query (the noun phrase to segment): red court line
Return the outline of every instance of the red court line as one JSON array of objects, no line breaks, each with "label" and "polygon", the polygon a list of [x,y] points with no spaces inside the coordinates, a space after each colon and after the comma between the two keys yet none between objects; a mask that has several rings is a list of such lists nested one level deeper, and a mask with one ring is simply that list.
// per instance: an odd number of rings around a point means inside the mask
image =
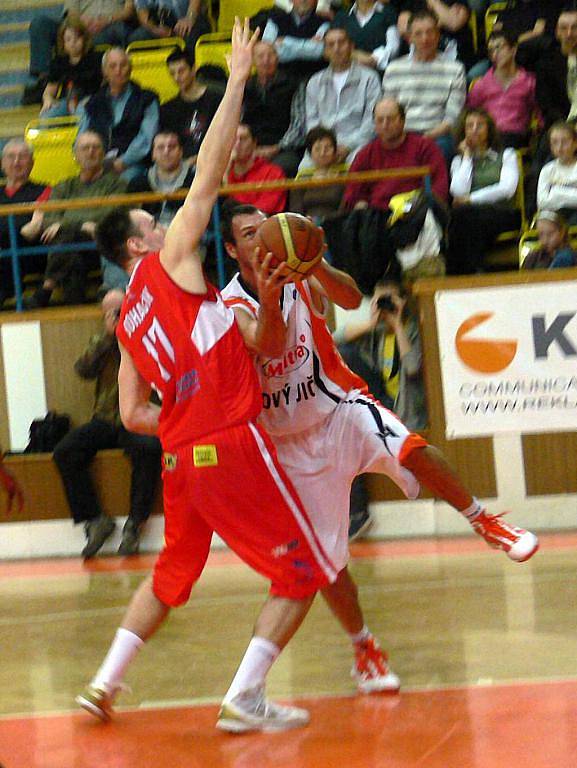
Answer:
[{"label": "red court line", "polygon": [[[32,577],[77,575],[89,573],[134,572],[149,571],[156,560],[156,553],[126,558],[115,556],[96,558],[87,562],[79,558],[21,560],[0,562],[0,578],[23,578]],[[456,556],[470,554],[483,554],[489,551],[486,544],[479,537],[453,538],[355,542],[351,546],[351,556],[360,559],[414,557],[423,556]],[[577,533],[540,533],[541,549],[554,550],[577,549]],[[209,557],[207,567],[218,567],[241,564],[241,560],[230,550],[212,550]]]},{"label": "red court line", "polygon": [[278,734],[233,736],[216,731],[217,706],[119,712],[112,724],[101,725],[84,713],[0,720],[0,760],[9,768],[217,768],[463,768],[574,768],[577,763],[577,681],[556,682],[401,693],[397,696],[366,696],[308,699],[302,703],[311,711],[311,724],[305,729]]}]

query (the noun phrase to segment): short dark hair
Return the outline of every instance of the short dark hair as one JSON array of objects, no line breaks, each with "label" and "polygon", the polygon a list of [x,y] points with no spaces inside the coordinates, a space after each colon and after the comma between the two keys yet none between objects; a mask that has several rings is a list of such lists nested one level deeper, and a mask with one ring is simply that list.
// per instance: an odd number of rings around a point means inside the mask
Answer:
[{"label": "short dark hair", "polygon": [[508,30],[492,31],[487,40],[487,46],[492,40],[499,39],[504,39],[508,46],[512,48],[517,46],[518,41],[518,37],[512,32]]},{"label": "short dark hair", "polygon": [[577,140],[577,129],[574,123],[567,121],[562,120],[558,120],[551,125],[548,131],[548,137],[550,141],[553,130],[560,130],[566,132],[572,136],[573,140]]},{"label": "short dark hair", "polygon": [[318,141],[324,139],[330,139],[334,149],[336,150],[338,145],[336,135],[334,131],[323,126],[316,126],[308,132],[305,138],[305,148],[310,153],[314,144]]},{"label": "short dark hair", "polygon": [[180,61],[185,61],[193,69],[195,62],[194,52],[191,50],[176,48],[170,53],[166,60],[167,66],[172,63]]},{"label": "short dark hair", "polygon": [[131,209],[119,208],[108,213],[97,226],[95,236],[97,247],[101,255],[116,264],[122,267],[128,257],[126,244],[129,237],[142,235],[130,216]]},{"label": "short dark hair", "polygon": [[245,215],[250,215],[261,212],[256,206],[249,204],[242,204],[234,199],[230,198],[223,203],[221,207],[221,215],[220,230],[224,243],[236,244],[233,232],[233,220],[236,216]]},{"label": "short dark hair", "polygon": [[154,143],[158,136],[165,135],[175,136],[181,148],[183,148],[183,137],[178,131],[166,128],[168,129],[160,129],[154,134],[152,145],[154,149]]},{"label": "short dark hair", "polygon": [[414,23],[414,22],[422,20],[429,19],[433,21],[438,28],[440,25],[439,18],[435,12],[427,8],[425,8],[411,14],[409,18],[407,27],[409,31]]},{"label": "short dark hair", "polygon": [[338,24],[331,23],[328,29],[325,34],[325,38],[327,33],[334,31],[338,31],[342,32],[349,41],[350,42],[354,42],[351,37],[350,33],[345,27]]}]

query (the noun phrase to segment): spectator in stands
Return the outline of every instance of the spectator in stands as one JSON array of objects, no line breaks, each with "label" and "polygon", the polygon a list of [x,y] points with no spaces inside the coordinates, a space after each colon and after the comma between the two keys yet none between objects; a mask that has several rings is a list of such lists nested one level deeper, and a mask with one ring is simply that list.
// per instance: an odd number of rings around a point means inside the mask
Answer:
[{"label": "spectator in stands", "polygon": [[548,55],[543,57],[537,66],[537,99],[545,121],[545,127],[549,127],[555,122],[577,116],[577,66],[575,62],[577,57],[577,6],[568,6],[559,16],[555,32],[559,45],[551,50]]},{"label": "spectator in stands", "polygon": [[[0,186],[0,205],[46,201],[50,197],[51,189],[45,185],[32,182],[29,177],[33,166],[33,153],[31,147],[22,139],[11,139],[3,146],[1,166],[5,179],[5,185]],[[11,260],[7,258],[0,258],[0,310],[6,299],[14,295],[14,289]],[[21,276],[31,272],[43,272],[46,264],[46,256],[21,256],[19,262]],[[26,226],[33,219],[38,220],[41,216],[39,211],[34,218],[31,213],[15,215],[15,227],[19,244],[23,243],[20,234],[25,236],[28,231]],[[7,217],[3,216],[0,219],[0,249],[10,248],[9,222]]]},{"label": "spectator in stands", "polygon": [[243,121],[250,126],[259,143],[257,151],[258,155],[279,165],[287,176],[295,176],[302,153],[281,146],[281,141],[289,128],[291,117],[291,105],[299,82],[287,73],[278,70],[278,55],[273,44],[261,41],[256,44],[253,53],[255,75],[250,78],[246,85],[243,103]]},{"label": "spectator in stands", "polygon": [[[189,187],[194,177],[194,168],[183,161],[183,150],[179,135],[175,132],[161,131],[154,137],[152,154],[153,164],[149,170],[142,175],[130,181],[128,187],[128,192],[151,192],[168,193]],[[168,227],[183,202],[180,200],[166,200],[164,201],[144,204],[143,208],[152,214],[162,226]]]},{"label": "spectator in stands", "polygon": [[281,68],[288,68],[293,76],[299,79],[307,79],[312,74],[325,66],[323,60],[323,38],[329,26],[328,20],[316,13],[317,0],[294,0],[290,11],[283,10],[275,6],[270,12],[262,37],[263,41],[273,43],[278,54]]},{"label": "spectator in stands", "polygon": [[160,110],[160,131],[179,132],[182,141],[184,156],[194,165],[202,141],[223,95],[212,87],[198,82],[196,78],[194,55],[190,52],[177,49],[168,56],[167,65],[171,75],[179,90],[179,95],[161,105]]},{"label": "spectator in stands", "polygon": [[[74,149],[75,157],[80,168],[79,174],[56,185],[52,191],[51,200],[60,201],[82,198],[99,198],[126,192],[126,183],[114,173],[104,171],[104,148],[101,136],[91,130],[78,135]],[[27,302],[28,309],[47,306],[56,284],[62,284],[65,304],[77,304],[85,301],[85,284],[88,271],[99,266],[97,254],[90,252],[53,252],[49,254],[43,284]],[[93,208],[69,209],[46,212],[31,234],[39,234],[43,244],[65,244],[93,240],[97,223],[112,209],[108,206],[96,204]]]},{"label": "spectator in stands", "polygon": [[58,30],[56,49],[57,55],[51,62],[43,95],[40,116],[48,118],[65,116],[75,113],[82,103],[99,89],[102,79],[101,56],[94,51],[91,36],[86,26],[74,17],[67,17]]},{"label": "spectator in stands", "polygon": [[411,43],[414,47],[414,53],[400,58],[390,64],[383,77],[383,94],[399,101],[405,107],[407,128],[436,141],[447,159],[451,158],[453,150],[452,130],[458,119],[465,102],[466,94],[466,81],[463,63],[449,60],[439,54],[440,27],[436,13],[425,9],[410,16],[408,28]]},{"label": "spectator in stands", "polygon": [[501,135],[503,146],[518,148],[527,146],[529,142],[531,121],[538,108],[535,95],[536,83],[535,75],[517,66],[515,59],[517,48],[515,39],[506,32],[494,32],[488,37],[487,48],[492,65],[488,73],[474,83],[467,97],[467,106],[474,108],[482,108],[491,115]]},{"label": "spectator in stands", "polygon": [[[343,174],[347,172],[347,165],[337,162],[337,141],[335,132],[320,126],[311,130],[306,137],[306,148],[311,157],[313,165],[304,169],[297,175],[297,179],[302,180],[308,179],[315,180]],[[290,210],[308,216],[321,223],[326,217],[338,212],[342,199],[344,187],[341,183],[329,186],[296,189],[290,190]]]},{"label": "spectator in stands", "polygon": [[577,130],[574,124],[560,121],[552,125],[549,131],[549,136],[551,151],[555,159],[545,165],[539,175],[537,191],[537,204],[539,209],[545,208],[549,210],[561,211],[571,226],[577,223]]},{"label": "spectator in stands", "polygon": [[520,65],[530,70],[534,70],[541,56],[549,50],[554,37],[556,24],[563,7],[567,4],[567,0],[517,0],[508,4],[499,13],[494,26],[494,31],[504,31],[516,38],[518,43],[517,60]]},{"label": "spectator in stands", "polygon": [[[417,318],[410,311],[405,292],[398,282],[382,279],[376,285],[370,302],[370,314],[367,320],[347,322],[334,332],[333,337],[347,365],[367,382],[371,394],[399,416],[412,432],[423,430],[427,425],[427,414],[424,390],[422,363],[422,351]],[[349,538],[355,538],[370,525],[371,520],[368,508],[368,494],[364,475],[355,478],[351,491]]]},{"label": "spectator in stands", "polygon": [[97,451],[122,447],[131,459],[132,467],[129,514],[123,530],[122,540],[118,552],[124,556],[138,553],[141,529],[151,512],[156,487],[160,472],[160,445],[157,437],[138,435],[126,431],[121,423],[118,394],[118,373],[120,362],[120,354],[115,332],[124,296],[122,292],[115,291],[107,293],[102,302],[104,325],[103,330],[91,338],[88,346],[75,364],[75,371],[82,380],[96,380],[95,398],[92,417],[90,421],[72,430],[54,448],[53,458],[60,474],[74,523],[84,523],[86,540],[82,555],[85,559],[94,557],[115,529],[115,521],[102,510],[90,475],[89,468]]},{"label": "spectator in stands", "polygon": [[[134,15],[134,0],[64,0],[64,14],[79,18],[89,31],[95,45],[106,44],[125,47],[129,33],[133,29]],[[29,27],[30,45],[30,70],[31,82],[25,87],[21,104],[41,103],[59,27],[62,21],[62,11],[55,13],[41,11],[33,17]]]},{"label": "spectator in stands", "polygon": [[398,25],[399,31],[405,43],[404,47],[406,52],[407,43],[413,49],[414,43],[411,37],[410,22],[411,16],[424,11],[430,11],[439,19],[439,35],[438,48],[444,57],[453,60],[458,59],[468,70],[474,62],[476,57],[471,30],[469,24],[471,3],[466,0],[392,0],[399,10]]},{"label": "spectator in stands", "polygon": [[153,136],[158,132],[159,116],[159,105],[157,96],[151,91],[143,89],[137,84],[130,80],[131,68],[130,60],[125,51],[119,48],[113,48],[105,52],[102,61],[102,68],[106,83],[86,103],[79,131],[92,130],[107,138],[107,143],[105,147],[107,166],[115,173],[121,176],[127,181],[141,173],[146,166],[146,160],[151,149]]},{"label": "spectator in stands", "polygon": [[[249,125],[240,124],[237,130],[236,141],[232,152],[230,165],[225,178],[225,184],[252,183],[267,181],[281,180],[285,178],[283,171],[276,165],[257,155],[257,149],[258,145]],[[267,214],[274,214],[285,210],[287,198],[287,190],[274,190],[262,191],[256,190],[235,193],[234,198],[238,203],[254,205]]]},{"label": "spectator in stands", "polygon": [[[432,191],[441,200],[446,201],[448,194],[448,177],[447,168],[442,154],[435,142],[428,138],[413,132],[407,132],[405,125],[405,110],[400,102],[391,98],[383,98],[376,104],[374,112],[374,124],[377,137],[359,151],[350,168],[350,172],[356,172],[418,166],[430,166]],[[370,207],[384,210],[388,209],[391,197],[400,193],[411,191],[423,185],[423,179],[419,177],[391,178],[369,183],[350,183],[346,188],[344,196],[345,206],[349,209]]]},{"label": "spectator in stands", "polygon": [[177,37],[184,39],[188,51],[193,55],[196,42],[200,36],[211,31],[210,23],[202,11],[202,0],[135,0],[136,11],[139,25],[137,29],[130,33],[128,40],[129,44],[138,40],[147,40],[160,38]]},{"label": "spectator in stands", "polygon": [[[337,137],[337,162],[351,162],[357,151],[373,137],[373,109],[381,94],[379,78],[375,71],[355,62],[353,58],[354,46],[345,29],[335,28],[329,30],[325,36],[325,55],[329,62],[328,68],[310,78],[306,91],[306,121],[307,131],[320,125],[333,129]],[[311,164],[310,159],[305,155],[302,166]]]},{"label": "spectator in stands", "polygon": [[401,42],[400,35],[396,24],[397,16],[395,9],[389,4],[383,4],[377,0],[357,0],[348,11],[340,10],[332,23],[332,27],[345,28],[355,47],[353,55],[355,60],[360,64],[384,71],[390,61],[398,55]]},{"label": "spectator in stands", "polygon": [[458,153],[452,161],[450,191],[453,197],[453,208],[449,231],[449,247],[447,257],[447,270],[449,274],[469,274],[483,271],[485,254],[501,232],[519,229],[521,219],[520,212],[514,208],[513,202],[519,181],[519,168],[515,150],[508,148],[502,151],[499,135],[493,120],[484,110],[468,109],[464,113],[457,133]]},{"label": "spectator in stands", "polygon": [[550,269],[577,266],[577,252],[569,246],[568,225],[562,215],[555,211],[541,210],[536,213],[536,224],[539,240],[539,248],[530,251],[521,265],[521,269]]}]

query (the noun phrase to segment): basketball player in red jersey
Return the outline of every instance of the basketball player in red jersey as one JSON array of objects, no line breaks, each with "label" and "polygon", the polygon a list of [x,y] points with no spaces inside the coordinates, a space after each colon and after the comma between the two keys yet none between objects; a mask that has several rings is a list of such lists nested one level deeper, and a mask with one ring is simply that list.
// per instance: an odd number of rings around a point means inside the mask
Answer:
[{"label": "basketball player in red jersey", "polygon": [[[338,579],[323,589],[322,594],[352,640],[356,659],[351,672],[359,688],[366,692],[398,689],[399,679],[389,668],[387,656],[365,625],[355,586],[347,570],[350,485],[355,476],[364,472],[378,472],[390,476],[409,498],[417,498],[420,482],[461,512],[487,543],[506,552],[515,561],[528,560],[539,547],[535,534],[506,524],[497,516],[489,516],[456,476],[438,449],[427,444],[421,436],[410,433],[397,417],[368,394],[366,383],[347,368],[337,351],[324,319],[329,299],[345,309],[357,307],[362,297],[353,278],[322,261],[303,282],[283,286],[282,311],[286,327],[283,354],[272,357],[262,353],[255,361],[263,392],[264,408],[259,419],[272,438],[280,460],[307,509],[321,544],[339,571]],[[226,303],[234,309],[242,333],[250,341],[260,311],[255,269],[255,236],[266,216],[253,206],[226,206],[221,223],[227,252],[238,264],[239,272],[222,291]]]},{"label": "basketball player in red jersey", "polygon": [[[305,617],[317,590],[336,578],[336,569],[325,555],[299,499],[278,462],[271,441],[255,423],[262,401],[256,373],[232,313],[215,289],[205,280],[197,247],[207,225],[233,145],[257,34],[251,37],[247,21],[242,28],[237,19],[232,35],[231,71],[224,97],[200,148],[195,178],[182,207],[165,234],[144,211],[116,211],[104,220],[97,233],[100,246],[132,275],[117,330],[121,348],[119,380],[120,409],[123,422],[132,431],[159,435],[164,451],[163,473],[165,524],[165,544],[153,571],[136,592],[102,666],[77,703],[100,719],[107,720],[128,664],[173,608],[185,603],[206,562],[214,530],[252,567],[271,580],[271,594],[257,621],[254,635],[222,705],[217,726],[227,731],[278,730],[304,725],[310,718],[305,710],[270,703],[263,694],[266,672]],[[266,261],[256,278],[262,310],[249,341],[272,354],[281,354],[283,337],[279,301],[284,279],[280,277],[281,265],[269,274]],[[162,396],[161,409],[148,401],[153,386]]]}]

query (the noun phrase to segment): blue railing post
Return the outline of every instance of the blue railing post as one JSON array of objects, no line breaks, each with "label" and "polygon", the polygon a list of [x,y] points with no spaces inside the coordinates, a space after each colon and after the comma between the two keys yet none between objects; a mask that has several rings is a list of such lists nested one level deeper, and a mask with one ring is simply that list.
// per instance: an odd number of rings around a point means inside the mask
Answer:
[{"label": "blue railing post", "polygon": [[9,236],[13,278],[16,303],[16,311],[20,312],[23,311],[23,306],[22,285],[19,261],[18,244],[15,218],[13,214],[9,214],[8,218]]},{"label": "blue railing post", "polygon": [[222,290],[225,284],[225,276],[224,253],[220,228],[220,220],[219,203],[217,199],[212,211],[212,223],[213,233],[216,249],[217,272],[219,287]]}]

